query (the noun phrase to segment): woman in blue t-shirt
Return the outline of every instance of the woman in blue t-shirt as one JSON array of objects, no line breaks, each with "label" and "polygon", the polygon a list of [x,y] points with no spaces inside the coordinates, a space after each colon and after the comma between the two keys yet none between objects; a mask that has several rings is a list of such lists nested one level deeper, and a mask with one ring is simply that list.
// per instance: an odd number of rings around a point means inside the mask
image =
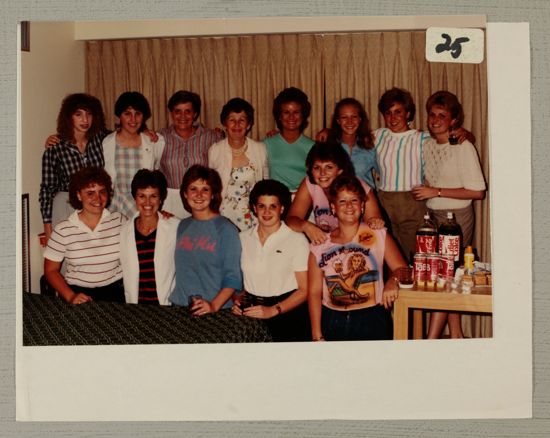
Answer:
[{"label": "woman in blue t-shirt", "polygon": [[219,174],[213,169],[199,165],[193,165],[184,175],[180,189],[180,193],[184,207],[192,215],[180,222],[177,231],[175,252],[176,286],[169,299],[173,304],[183,306],[189,305],[192,315],[202,315],[215,312],[224,307],[230,307],[230,299],[235,290],[240,290],[242,283],[240,265],[241,247],[237,228],[226,218],[220,215],[222,184]]}]

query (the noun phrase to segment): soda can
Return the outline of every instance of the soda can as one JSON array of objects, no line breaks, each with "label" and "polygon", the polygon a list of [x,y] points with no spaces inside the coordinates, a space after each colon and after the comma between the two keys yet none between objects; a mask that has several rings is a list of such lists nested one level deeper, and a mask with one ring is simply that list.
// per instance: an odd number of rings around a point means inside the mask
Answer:
[{"label": "soda can", "polygon": [[419,288],[424,288],[426,280],[426,271],[427,259],[425,254],[415,254],[413,267],[414,269],[414,281],[418,289]]},{"label": "soda can", "polygon": [[452,254],[443,254],[445,255],[440,255],[440,266],[439,273],[445,277],[449,278],[453,278],[454,276],[454,255]]},{"label": "soda can", "polygon": [[426,255],[426,287],[434,289],[436,284],[439,271],[440,258],[438,254],[431,253]]}]

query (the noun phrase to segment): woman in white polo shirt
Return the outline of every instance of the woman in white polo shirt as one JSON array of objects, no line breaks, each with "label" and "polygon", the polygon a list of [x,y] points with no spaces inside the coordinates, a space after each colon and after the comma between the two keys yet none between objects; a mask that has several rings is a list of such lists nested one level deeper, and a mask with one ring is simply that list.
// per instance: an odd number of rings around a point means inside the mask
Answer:
[{"label": "woman in white polo shirt", "polygon": [[[119,259],[119,247],[120,229],[126,220],[124,216],[118,212],[111,213],[107,210],[112,196],[112,184],[110,176],[102,168],[84,167],[72,175],[69,184],[69,202],[76,211],[65,220],[56,225],[45,250],[44,273],[48,282],[68,303],[80,304],[95,300],[125,302],[122,278],[122,270]],[[66,271],[64,276],[59,272],[63,261],[65,259]]]},{"label": "woman in white polo shirt", "polygon": [[311,340],[309,318],[306,302],[307,296],[307,264],[309,253],[308,243],[304,235],[292,230],[282,221],[290,206],[291,196],[287,187],[278,181],[272,180],[263,180],[256,183],[250,194],[250,208],[258,220],[258,225],[240,233],[242,249],[241,258],[241,266],[244,282],[244,291],[235,301],[232,310],[235,314],[264,319],[270,330],[274,341],[278,342]]}]

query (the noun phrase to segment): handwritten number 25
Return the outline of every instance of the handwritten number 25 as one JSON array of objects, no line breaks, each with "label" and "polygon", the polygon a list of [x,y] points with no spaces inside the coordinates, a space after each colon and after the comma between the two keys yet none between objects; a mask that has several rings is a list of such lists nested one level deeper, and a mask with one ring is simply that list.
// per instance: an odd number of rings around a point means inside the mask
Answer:
[{"label": "handwritten number 25", "polygon": [[446,51],[451,51],[451,56],[455,59],[459,57],[461,53],[462,49],[461,44],[469,41],[469,38],[465,37],[461,37],[456,39],[451,43],[452,38],[448,34],[444,33],[440,35],[446,41],[437,45],[435,49],[437,54]]}]

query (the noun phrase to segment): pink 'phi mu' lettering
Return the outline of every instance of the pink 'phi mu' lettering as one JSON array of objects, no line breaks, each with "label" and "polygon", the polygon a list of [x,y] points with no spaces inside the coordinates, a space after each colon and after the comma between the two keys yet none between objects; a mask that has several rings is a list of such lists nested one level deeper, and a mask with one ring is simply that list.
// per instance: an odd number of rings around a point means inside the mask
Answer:
[{"label": "pink 'phi mu' lettering", "polygon": [[178,244],[178,247],[182,248],[189,251],[196,249],[200,249],[211,252],[214,252],[216,247],[216,242],[210,242],[210,236],[204,236],[196,237],[191,239],[189,236],[184,236]]}]

